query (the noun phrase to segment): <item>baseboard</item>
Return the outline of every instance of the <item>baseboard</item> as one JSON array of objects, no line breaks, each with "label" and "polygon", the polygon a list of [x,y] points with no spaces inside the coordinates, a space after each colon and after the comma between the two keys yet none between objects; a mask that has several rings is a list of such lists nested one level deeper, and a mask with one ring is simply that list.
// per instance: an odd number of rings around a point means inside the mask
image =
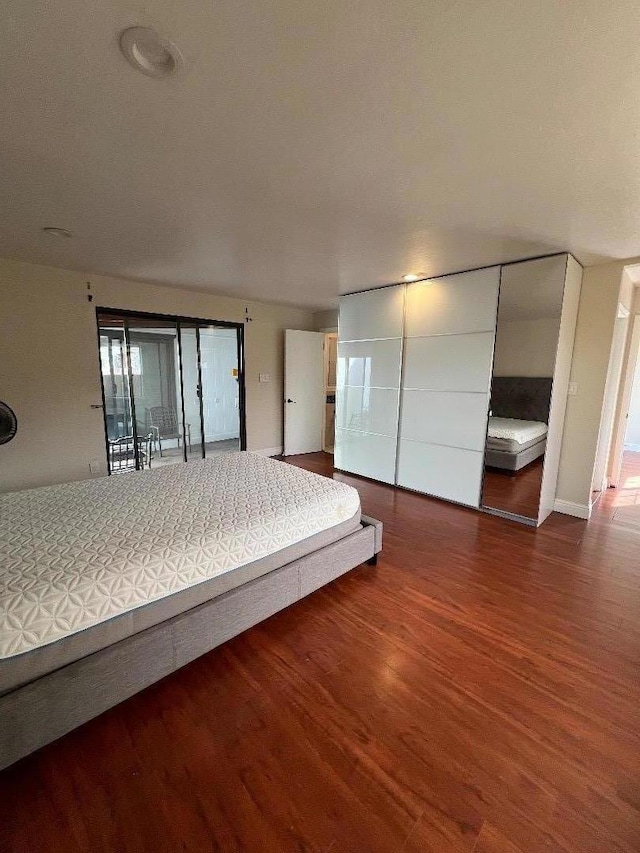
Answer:
[{"label": "baseboard", "polygon": [[269,457],[275,456],[282,455],[283,451],[283,446],[278,447],[274,447],[251,451],[261,455]]},{"label": "baseboard", "polygon": [[554,511],[561,513],[588,520],[591,516],[591,506],[567,501],[559,499],[556,499],[554,503]]},{"label": "baseboard", "polygon": [[602,479],[601,484],[600,482],[600,487],[597,491],[600,493],[605,492],[609,486],[609,482],[607,474],[605,474]]}]

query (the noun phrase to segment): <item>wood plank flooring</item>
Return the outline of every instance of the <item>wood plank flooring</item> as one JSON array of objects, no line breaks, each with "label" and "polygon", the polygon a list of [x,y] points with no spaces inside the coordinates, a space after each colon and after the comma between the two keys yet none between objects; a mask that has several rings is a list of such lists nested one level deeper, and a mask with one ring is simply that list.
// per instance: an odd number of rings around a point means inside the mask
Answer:
[{"label": "wood plank flooring", "polygon": [[[362,567],[0,774],[0,849],[12,853],[94,851],[241,851],[245,853],[391,853],[467,851],[471,853],[626,852],[640,849],[640,533],[611,523],[619,490],[605,494],[591,523],[554,514],[539,531],[347,475],[334,475],[359,489],[364,511],[385,522],[384,549],[376,568]],[[288,460],[321,474],[332,475],[330,456],[317,454]]]}]

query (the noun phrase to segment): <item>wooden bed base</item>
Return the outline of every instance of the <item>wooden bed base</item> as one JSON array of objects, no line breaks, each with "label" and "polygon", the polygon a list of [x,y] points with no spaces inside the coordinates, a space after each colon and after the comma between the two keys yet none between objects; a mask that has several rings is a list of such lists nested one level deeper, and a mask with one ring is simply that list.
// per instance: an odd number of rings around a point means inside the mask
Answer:
[{"label": "wooden bed base", "polygon": [[382,546],[382,523],[362,515],[362,528],[342,539],[187,611],[59,669],[0,697],[0,769],[6,767],[123,701],[221,644],[297,601],[362,563],[374,562]]}]

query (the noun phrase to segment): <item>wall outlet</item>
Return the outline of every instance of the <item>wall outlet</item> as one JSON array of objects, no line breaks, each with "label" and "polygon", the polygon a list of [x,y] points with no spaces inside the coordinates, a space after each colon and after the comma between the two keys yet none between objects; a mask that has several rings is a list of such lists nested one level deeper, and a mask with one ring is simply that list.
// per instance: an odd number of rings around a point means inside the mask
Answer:
[{"label": "wall outlet", "polygon": [[271,380],[271,375],[268,373],[260,373],[259,376],[259,382],[262,383],[269,383]]},{"label": "wall outlet", "polygon": [[90,473],[97,475],[101,475],[106,474],[106,465],[103,459],[94,459],[89,462],[89,469]]},{"label": "wall outlet", "polygon": [[576,396],[578,393],[578,383],[574,381],[570,381],[568,387],[568,395],[571,396]]}]

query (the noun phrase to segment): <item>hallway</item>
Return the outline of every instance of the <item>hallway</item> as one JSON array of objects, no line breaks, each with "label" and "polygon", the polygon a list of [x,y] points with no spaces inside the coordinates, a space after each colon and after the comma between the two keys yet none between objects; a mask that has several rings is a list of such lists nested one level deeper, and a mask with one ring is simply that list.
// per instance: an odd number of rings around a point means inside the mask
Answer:
[{"label": "hallway", "polygon": [[609,520],[613,525],[640,532],[640,452],[625,451],[624,456],[620,484],[617,488],[608,490],[600,499],[594,508],[594,515],[603,520]]}]

